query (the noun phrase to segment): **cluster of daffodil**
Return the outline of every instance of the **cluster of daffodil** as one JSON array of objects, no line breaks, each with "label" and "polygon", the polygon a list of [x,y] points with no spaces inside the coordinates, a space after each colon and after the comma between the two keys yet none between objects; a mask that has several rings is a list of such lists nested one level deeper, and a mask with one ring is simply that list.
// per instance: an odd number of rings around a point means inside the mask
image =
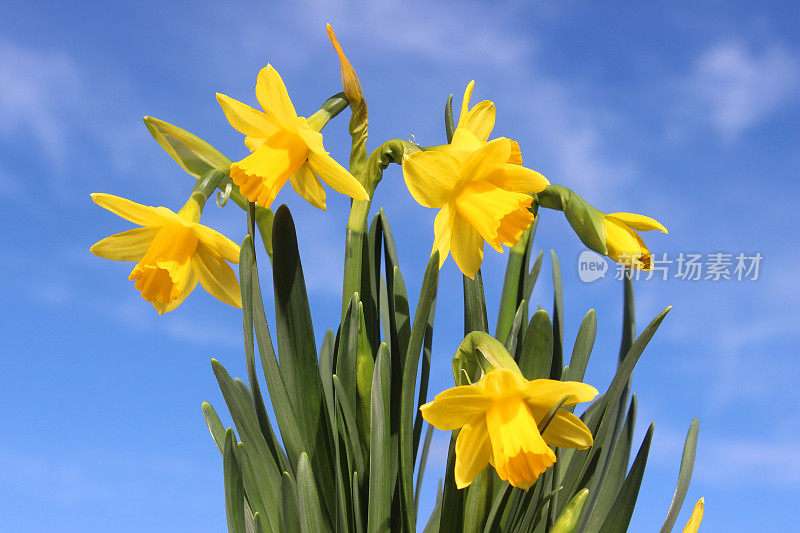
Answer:
[{"label": "cluster of daffodil", "polygon": [[[504,137],[489,139],[495,124],[495,103],[485,100],[471,106],[474,81],[465,90],[457,123],[448,99],[445,114],[447,144],[424,147],[394,138],[367,152],[368,113],[363,91],[353,68],[328,25],[328,34],[338,55],[343,89],[307,118],[299,115],[278,72],[269,64],[258,73],[255,91],[260,110],[220,93],[216,98],[231,126],[243,134],[249,155],[234,163],[201,138],[156,118],[144,118],[149,131],[169,155],[197,181],[185,205],[178,211],[138,204],[109,194],[92,194],[94,202],[141,227],[105,238],[90,248],[99,257],[136,263],[128,278],[159,314],[176,309],[199,283],[215,298],[242,309],[247,383],[232,379],[216,359],[211,362],[236,429],[225,428],[209,403],[203,405],[206,422],[223,457],[226,509],[229,531],[417,531],[421,489],[433,428],[453,432],[446,467],[425,531],[626,531],[633,513],[653,431],[651,427],[629,469],[636,401],[629,393],[632,369],[666,313],[666,309],[634,340],[632,281],[626,278],[623,340],[616,375],[604,394],[582,382],[597,327],[591,310],[580,327],[568,365],[564,367],[563,303],[558,262],[553,254],[554,318],[541,308],[528,317],[530,296],[542,262],[541,252],[531,268],[530,257],[540,206],[561,211],[587,247],[638,270],[651,268],[650,253],[637,231],[666,228],[652,218],[629,213],[603,214],[573,192],[524,165],[519,143]],[[326,186],[353,199],[346,234],[341,322],[317,350],[293,220],[285,205],[273,211],[273,202],[287,183],[312,206],[326,210]],[[369,223],[371,199],[386,167],[398,163],[411,196],[422,206],[436,209],[432,251],[413,316],[386,215],[381,209]],[[439,271],[449,254],[464,276],[465,336],[452,360],[455,386],[427,401],[434,313]],[[480,270],[485,243],[498,252],[510,248],[495,335],[490,335]],[[230,199],[246,212],[247,235],[240,246],[200,222],[203,206],[216,189],[220,207]],[[348,170],[326,151],[321,129],[348,106],[352,144]],[[697,435],[697,421],[690,426],[674,499],[660,531],[672,531],[688,489]],[[259,237],[270,259],[275,296],[276,354],[262,301],[255,242]],[[703,511],[700,499],[684,531],[697,531]],[[262,398],[261,380],[268,388],[272,418]],[[593,401],[580,417],[574,413],[577,404]],[[238,264],[238,279],[229,263]]]}]

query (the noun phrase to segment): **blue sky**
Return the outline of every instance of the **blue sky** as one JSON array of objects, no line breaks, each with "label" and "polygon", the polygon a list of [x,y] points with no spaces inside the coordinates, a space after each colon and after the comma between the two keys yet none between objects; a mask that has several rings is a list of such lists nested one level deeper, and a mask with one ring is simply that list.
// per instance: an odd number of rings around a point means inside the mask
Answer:
[{"label": "blue sky", "polygon": [[[2,188],[4,380],[0,392],[0,517],[5,531],[221,531],[225,527],[220,458],[204,426],[199,406],[204,399],[225,410],[208,362],[215,356],[235,375],[244,375],[239,314],[198,289],[177,311],[158,317],[126,280],[131,266],[100,260],[87,251],[92,242],[130,226],[89,201],[89,192],[109,192],[151,205],[181,206],[193,182],[150,138],[140,118],[150,114],[199,134],[234,160],[246,154],[240,135],[229,127],[213,96],[218,91],[253,104],[256,72],[269,61],[280,71],[300,112],[307,115],[339,87],[338,66],[323,27],[330,20],[359,75],[370,107],[370,144],[412,134],[420,144],[441,144],[443,100],[476,79],[475,100],[492,99],[498,110],[495,134],[519,140],[527,163],[555,182],[573,188],[601,210],[642,212],[662,221],[671,234],[644,236],[655,253],[762,253],[758,281],[640,280],[636,285],[639,326],[667,305],[675,306],[637,367],[633,383],[639,399],[638,441],[651,420],[657,427],[632,531],[653,531],[665,516],[674,487],[684,435],[693,416],[700,417],[700,438],[695,475],[680,523],[700,496],[706,497],[706,531],[789,530],[800,491],[799,283],[800,240],[797,236],[800,158],[800,46],[797,3],[652,3],[634,8],[629,4],[411,3],[378,2],[368,7],[341,2],[271,6],[265,3],[0,3],[0,182]],[[534,247],[559,253],[565,280],[567,345],[571,345],[585,311],[597,310],[599,333],[586,379],[603,390],[611,378],[619,340],[622,288],[611,276],[588,285],[577,278],[577,259],[583,248],[558,212],[544,212]],[[308,206],[288,189],[277,198],[293,208],[318,339],[337,322],[347,200],[331,193],[325,214]],[[399,168],[388,170],[374,200],[389,213],[410,295],[417,295],[432,236],[433,211],[417,205],[405,189]],[[431,392],[450,387],[449,361],[461,337],[460,275],[450,259],[442,270]],[[211,202],[203,221],[239,241],[245,225],[237,207],[217,208]],[[429,510],[444,459],[447,435],[436,432],[422,505]],[[495,314],[505,257],[488,250],[483,269],[491,311]],[[327,148],[343,163],[348,152],[344,116],[325,129]],[[545,265],[532,302],[551,308],[550,268]]]}]

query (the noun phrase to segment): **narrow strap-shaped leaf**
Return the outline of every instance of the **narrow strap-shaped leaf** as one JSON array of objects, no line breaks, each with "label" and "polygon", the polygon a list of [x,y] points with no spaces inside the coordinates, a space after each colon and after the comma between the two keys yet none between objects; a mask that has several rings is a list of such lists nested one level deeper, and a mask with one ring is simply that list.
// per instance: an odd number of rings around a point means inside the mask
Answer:
[{"label": "narrow strap-shaped leaf", "polygon": [[[243,442],[245,455],[238,462],[245,478],[245,484],[248,484],[248,477],[252,471],[252,486],[258,494],[276,494],[279,489],[280,474],[276,464],[270,454],[269,450],[253,413],[251,402],[243,396],[239,388],[231,378],[227,372],[216,359],[212,359],[212,367],[234,423]],[[270,521],[278,512],[277,507],[269,506],[271,502],[265,502],[265,510],[269,515]]]},{"label": "narrow strap-shaped leaf", "polygon": [[288,533],[300,531],[300,524],[299,519],[300,509],[297,497],[297,487],[292,477],[288,472],[284,472],[282,475],[281,493],[283,514],[282,515],[282,526],[281,531]]},{"label": "narrow strap-shaped leaf", "polygon": [[619,493],[607,517],[599,531],[603,533],[625,533],[628,528],[638,495],[648,456],[654,428],[654,424],[651,424],[645,436],[635,459]]},{"label": "narrow strap-shaped leaf", "polygon": [[563,338],[564,318],[563,299],[561,275],[560,265],[557,257],[555,251],[551,250],[554,294],[553,324],[553,356],[550,373],[550,379],[560,379],[562,374],[563,360]]},{"label": "narrow strap-shaped leaf", "polygon": [[228,429],[225,435],[223,451],[223,466],[224,478],[226,515],[228,527],[228,531],[232,533],[246,533],[244,522],[244,490],[242,484],[242,474],[237,463],[234,451],[236,445],[234,434],[232,429]]},{"label": "narrow strap-shaped leaf", "polygon": [[474,331],[488,332],[488,323],[484,290],[482,280],[481,272],[479,269],[472,280],[466,276],[462,276],[463,282],[464,310],[464,335]]},{"label": "narrow strap-shaped leaf", "polygon": [[375,533],[388,531],[390,526],[392,495],[396,480],[391,478],[389,431],[390,367],[390,354],[388,348],[385,344],[380,344],[376,358],[371,393],[371,413],[370,466],[367,532]]},{"label": "narrow strap-shaped leaf", "polygon": [[360,298],[364,306],[364,313],[366,328],[366,333],[370,346],[370,353],[373,358],[380,343],[380,316],[379,287],[381,276],[381,255],[383,234],[380,215],[376,214],[373,219],[364,243],[362,271],[362,287]]},{"label": "narrow strap-shaped leaf", "polygon": [[442,487],[442,480],[440,477],[437,486],[437,493],[436,502],[433,510],[423,531],[423,533],[432,533],[440,531],[440,524],[442,505],[442,498],[443,494]]},{"label": "narrow strap-shaped leaf", "polygon": [[458,431],[452,431],[451,436],[446,466],[442,500],[439,533],[459,533],[462,531],[463,515],[463,504],[464,491],[459,490],[456,485],[454,475],[455,462],[456,458],[455,453],[455,447]]},{"label": "narrow strap-shaped leaf", "polygon": [[485,468],[473,481],[466,490],[466,495],[464,507],[464,533],[480,533],[483,529],[483,525],[491,509],[492,503],[492,489],[493,481],[490,470]]},{"label": "narrow strap-shaped leaf", "polygon": [[323,510],[323,503],[317,491],[317,487],[309,458],[305,452],[300,455],[297,468],[297,480],[298,500],[300,512],[300,531],[304,533],[319,533],[328,531],[332,531],[330,524],[325,520]]},{"label": "narrow strap-shaped leaf", "polygon": [[364,473],[364,467],[359,438],[357,432],[355,415],[350,407],[351,403],[343,386],[337,375],[333,375],[333,382],[335,391],[345,424],[345,432],[348,439],[350,451],[353,457],[355,465],[355,471]]},{"label": "narrow strap-shaped leaf", "polygon": [[520,303],[524,298],[523,294],[526,269],[526,253],[529,249],[528,245],[532,227],[528,227],[522,234],[519,240],[509,251],[503,286],[499,306],[495,337],[502,342],[506,342]]},{"label": "narrow strap-shaped leaf", "polygon": [[424,276],[410,337],[407,354],[404,359],[404,367],[400,381],[401,391],[400,414],[400,475],[402,500],[405,506],[407,525],[409,531],[413,531],[415,527],[415,521],[413,487],[414,458],[413,451],[413,424],[415,417],[415,393],[418,366],[425,334],[434,305],[438,288],[439,260],[438,251],[434,251],[429,260]]},{"label": "narrow strap-shaped leaf", "polygon": [[356,533],[364,533],[366,520],[363,511],[360,498],[360,480],[358,472],[353,472],[352,483],[353,511],[355,530]]},{"label": "narrow strap-shaped leaf", "polygon": [[[640,356],[671,308],[667,307],[654,318],[632,345],[622,364],[618,369],[607,391],[600,399],[595,401],[601,406],[594,411],[602,416],[596,431],[591,425],[587,425],[595,436],[595,446],[591,447],[587,453],[576,452],[569,470],[578,469],[580,473],[567,472],[564,479],[566,497],[571,499],[587,480],[588,471],[593,462],[597,466],[598,455],[604,446],[598,444],[613,436],[613,427],[616,423],[616,412],[612,417],[608,416],[607,407],[611,401],[618,401],[623,390],[627,385],[633,370]],[[576,460],[579,455],[587,455],[583,461]]]},{"label": "narrow strap-shaped leaf", "polygon": [[346,394],[348,401],[352,402],[349,408],[354,410],[357,395],[356,390],[356,377],[358,350],[359,312],[359,294],[354,292],[342,323],[342,330],[338,353],[336,360],[336,374],[339,378]]},{"label": "narrow strap-shaped leaf", "polygon": [[264,528],[261,517],[260,513],[255,513],[253,516],[253,533],[264,533]]},{"label": "narrow strap-shaped leaf", "polygon": [[423,420],[420,408],[423,404],[427,402],[427,394],[430,371],[433,330],[433,324],[435,312],[435,300],[430,311],[424,337],[420,375],[420,380],[416,413],[414,422],[413,437],[413,457],[416,459]]},{"label": "narrow strap-shaped leaf", "polygon": [[434,428],[432,425],[428,425],[422,447],[415,489],[415,510],[418,510],[419,506],[419,499],[421,492],[422,485],[426,465]]},{"label": "narrow strap-shaped leaf", "polygon": [[548,313],[540,308],[532,317],[525,334],[520,354],[519,367],[526,379],[533,379],[548,378],[552,366],[553,350],[553,329]]},{"label": "narrow strap-shaped leaf", "polygon": [[612,450],[609,465],[604,476],[596,486],[597,497],[592,500],[591,507],[586,507],[587,515],[587,531],[597,531],[602,524],[618,494],[625,479],[630,459],[630,453],[632,448],[637,406],[636,394],[631,397],[630,404],[623,429]]},{"label": "narrow strap-shaped leaf", "polygon": [[225,429],[212,405],[205,400],[202,404],[202,409],[205,421],[213,439],[221,454],[224,448]]},{"label": "narrow strap-shaped leaf", "polygon": [[676,521],[688,490],[692,474],[696,451],[697,442],[699,430],[699,422],[696,417],[691,424],[686,438],[679,472],[677,486],[669,509],[668,514],[662,527],[659,533],[670,533]]},{"label": "narrow strap-shaped leaf", "polygon": [[247,528],[251,518],[248,513],[260,513],[269,524],[270,520],[276,520],[279,509],[277,503],[268,500],[273,497],[273,486],[268,480],[263,465],[259,463],[250,448],[244,443],[240,442],[234,449],[239,467],[242,473],[242,480],[248,509],[245,513],[245,524]]},{"label": "narrow strap-shaped leaf", "polygon": [[504,482],[496,492],[483,529],[484,533],[493,533],[499,530],[500,521],[512,490],[511,486],[508,482]]},{"label": "narrow strap-shaped leaf", "polygon": [[519,353],[517,346],[521,337],[525,338],[522,330],[526,321],[526,317],[527,301],[523,299],[519,304],[512,325],[505,342],[505,346],[507,350],[517,362],[519,358]]},{"label": "narrow strap-shaped leaf", "polygon": [[312,322],[293,220],[287,206],[281,206],[276,212],[273,224],[273,281],[275,300],[277,340],[280,357],[280,366],[286,386],[293,401],[300,427],[304,434],[310,461],[317,475],[316,481],[320,483],[319,491],[330,516],[334,514],[335,503],[334,474],[332,461],[333,447],[327,438],[328,432],[325,428],[322,399],[322,388],[320,380]]},{"label": "narrow strap-shaped leaf", "polygon": [[540,250],[532,267],[525,280],[523,296],[526,300],[530,301],[531,295],[536,283],[543,261],[543,251]]},{"label": "narrow strap-shaped leaf", "polygon": [[253,241],[252,241],[254,218],[253,211],[255,204],[249,203],[248,208],[248,234],[245,238],[240,249],[240,259],[239,266],[242,301],[245,360],[248,379],[255,414],[260,428],[274,459],[280,470],[285,470],[289,469],[284,453],[271,426],[259,385],[255,364],[255,356],[253,323],[252,282],[252,272],[256,265]]},{"label": "narrow strap-shaped leaf", "polygon": [[588,362],[595,340],[597,328],[597,324],[596,315],[594,309],[590,309],[585,316],[580,326],[573,349],[568,369],[564,376],[564,381],[583,381]]}]

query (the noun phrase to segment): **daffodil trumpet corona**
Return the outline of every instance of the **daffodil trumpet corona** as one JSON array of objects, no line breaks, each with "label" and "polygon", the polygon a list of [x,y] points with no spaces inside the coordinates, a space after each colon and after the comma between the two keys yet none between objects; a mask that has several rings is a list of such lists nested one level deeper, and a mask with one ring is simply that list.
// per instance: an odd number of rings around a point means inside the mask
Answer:
[{"label": "daffodil trumpet corona", "polygon": [[223,94],[217,94],[217,99],[231,125],[246,136],[244,142],[252,154],[230,165],[230,177],[247,199],[268,208],[288,180],[297,193],[317,208],[326,209],[326,194],[320,183],[320,179],[336,191],[358,200],[365,200],[370,198],[363,186],[325,150],[321,133],[313,128],[307,119],[297,114],[280,75],[270,64],[259,72],[256,84],[256,97],[264,111],[255,109]]},{"label": "daffodil trumpet corona", "polygon": [[113,260],[137,262],[129,276],[145,300],[151,303],[159,314],[173,310],[185,300],[199,282],[209,293],[221,301],[236,307],[241,307],[240,288],[233,270],[226,262],[239,263],[239,246],[218,232],[199,223],[205,197],[196,191],[177,213],[165,207],[150,207],[111,194],[95,193],[90,196],[100,206],[142,227],[112,235],[91,246],[91,252],[100,257]]},{"label": "daffodil trumpet corona", "polygon": [[592,434],[581,420],[567,410],[559,409],[541,434],[537,424],[566,396],[565,407],[592,400],[598,393],[595,388],[581,382],[564,382],[548,379],[526,380],[520,373],[508,368],[499,368],[488,372],[476,384],[458,386],[444,391],[420,408],[424,419],[439,430],[460,430],[456,443],[455,479],[458,488],[467,487],[488,464],[492,464],[500,478],[519,488],[527,490],[546,469],[555,463],[556,456],[550,446],[584,449],[592,445]]}]

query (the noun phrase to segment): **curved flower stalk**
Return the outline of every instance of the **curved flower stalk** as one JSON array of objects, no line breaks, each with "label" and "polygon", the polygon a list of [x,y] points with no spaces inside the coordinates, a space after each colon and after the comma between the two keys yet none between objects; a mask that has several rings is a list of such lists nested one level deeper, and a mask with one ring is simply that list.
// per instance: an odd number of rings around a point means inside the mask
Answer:
[{"label": "curved flower stalk", "polygon": [[241,307],[240,289],[234,273],[226,262],[239,263],[239,246],[218,232],[199,223],[202,206],[194,196],[176,213],[165,207],[151,207],[109,194],[94,193],[90,196],[99,205],[123,218],[141,226],[103,239],[91,247],[91,252],[100,257],[113,260],[138,262],[129,276],[144,299],[151,303],[159,314],[173,310],[189,295],[199,282],[214,297],[232,306]]},{"label": "curved flower stalk", "polygon": [[437,395],[433,401],[421,406],[422,416],[432,425],[441,430],[461,429],[456,442],[455,480],[458,488],[469,486],[477,475],[491,462],[499,477],[516,487],[527,490],[548,467],[555,463],[556,457],[550,446],[557,446],[584,449],[592,445],[592,434],[581,420],[566,410],[559,409],[541,434],[537,426],[565,396],[564,407],[591,400],[598,394],[595,388],[580,382],[564,382],[546,379],[528,380],[509,368],[499,368],[488,372],[476,384],[453,387]]},{"label": "curved flower stalk", "polygon": [[549,185],[537,195],[539,204],[543,207],[563,211],[568,221],[578,236],[585,245],[596,252],[607,256],[617,262],[637,269],[648,270],[652,268],[651,253],[637,231],[659,230],[664,233],[668,233],[667,229],[659,222],[653,218],[638,214],[621,212],[605,214],[596,209],[573,191],[560,185]]},{"label": "curved flower stalk", "polygon": [[270,64],[259,72],[256,85],[256,96],[264,111],[259,111],[225,95],[217,93],[217,99],[231,125],[246,136],[244,142],[253,154],[230,165],[231,178],[248,200],[268,208],[288,179],[296,192],[317,208],[326,209],[326,194],[320,183],[320,179],[337,191],[358,200],[365,200],[369,197],[363,186],[345,169],[334,160],[324,148],[321,134],[311,126],[307,119],[297,115],[281,77]]},{"label": "curved flower stalk", "polygon": [[[537,172],[509,162],[513,157],[515,143],[505,138],[498,138],[472,151],[459,149],[422,151],[407,155],[403,162],[403,174],[410,193],[418,203],[426,207],[439,208],[434,224],[434,248],[439,250],[441,267],[449,252],[465,276],[473,279],[482,262],[484,241],[502,254],[502,244],[513,246],[534,220],[534,216],[529,210],[532,200],[531,194],[541,191],[549,182]],[[488,112],[483,112],[483,125],[487,120]]]}]

